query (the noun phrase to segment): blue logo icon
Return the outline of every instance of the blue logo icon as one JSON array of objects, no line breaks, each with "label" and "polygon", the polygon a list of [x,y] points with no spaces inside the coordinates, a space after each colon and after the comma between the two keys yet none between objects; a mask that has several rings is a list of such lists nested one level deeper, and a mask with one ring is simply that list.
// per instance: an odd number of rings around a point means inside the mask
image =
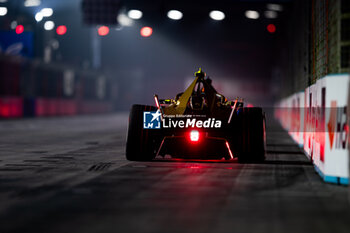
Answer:
[{"label": "blue logo icon", "polygon": [[149,112],[144,112],[143,118],[144,122],[143,127],[145,129],[160,129],[161,127],[161,114],[159,110],[155,111]]}]

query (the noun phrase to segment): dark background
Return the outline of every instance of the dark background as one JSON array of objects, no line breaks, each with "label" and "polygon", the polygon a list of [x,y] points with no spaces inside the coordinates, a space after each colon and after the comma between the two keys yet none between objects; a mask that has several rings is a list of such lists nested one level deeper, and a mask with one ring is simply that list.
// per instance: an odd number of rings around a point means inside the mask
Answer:
[{"label": "dark background", "polygon": [[[249,1],[227,1],[223,0],[213,1],[149,1],[133,0],[129,1],[107,0],[100,1],[88,0],[84,1],[76,0],[42,0],[40,7],[23,7],[23,1],[16,0],[3,3],[9,10],[8,14],[0,18],[1,31],[11,31],[11,22],[15,20],[34,36],[34,55],[30,60],[43,60],[45,47],[53,41],[59,44],[59,48],[52,50],[50,65],[56,67],[72,68],[78,72],[84,71],[107,77],[109,95],[115,110],[126,110],[134,103],[153,104],[153,94],[157,93],[162,98],[173,97],[184,89],[193,76],[194,72],[200,67],[211,77],[216,88],[230,99],[239,96],[245,98],[247,102],[256,105],[271,106],[280,95],[279,88],[283,81],[279,69],[282,63],[288,62],[288,39],[291,1]],[[115,19],[118,14],[125,13],[130,9],[137,9],[143,11],[143,17],[139,20],[134,20],[132,27],[122,27]],[[55,28],[59,25],[67,25],[67,34],[58,36],[55,31],[43,31],[43,25],[46,20],[55,21]],[[265,18],[264,13],[268,3],[279,3],[284,9],[277,12],[278,17],[274,19]],[[54,11],[52,16],[39,22],[34,19],[34,14],[44,7],[51,7]],[[183,18],[177,21],[169,19],[166,15],[170,9],[182,10]],[[214,21],[208,15],[211,10],[219,10],[225,13],[225,19],[221,21]],[[103,37],[97,36],[97,29],[101,24],[110,27],[109,35]],[[140,36],[140,29],[144,26],[153,27],[153,34],[147,38]],[[259,19],[247,19],[244,12],[248,10],[257,10],[260,15]],[[276,33],[267,32],[267,24],[276,24]],[[97,49],[93,49],[93,43],[99,43]]]}]

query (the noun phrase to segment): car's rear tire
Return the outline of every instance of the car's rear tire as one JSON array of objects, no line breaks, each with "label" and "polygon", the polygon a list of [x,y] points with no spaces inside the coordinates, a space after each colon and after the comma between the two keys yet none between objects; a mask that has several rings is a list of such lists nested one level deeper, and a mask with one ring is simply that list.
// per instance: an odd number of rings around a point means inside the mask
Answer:
[{"label": "car's rear tire", "polygon": [[154,148],[154,144],[152,138],[152,129],[143,129],[143,111],[154,111],[157,109],[153,106],[139,105],[133,105],[130,112],[129,118],[129,122],[127,134],[126,151],[126,159],[132,161],[148,161],[152,160],[155,156]]},{"label": "car's rear tire", "polygon": [[266,148],[266,137],[265,120],[265,116],[261,108],[257,108],[243,108],[243,112],[241,120],[242,125],[241,149],[239,155],[238,153],[238,158],[239,162],[246,163],[262,162],[265,160]]}]

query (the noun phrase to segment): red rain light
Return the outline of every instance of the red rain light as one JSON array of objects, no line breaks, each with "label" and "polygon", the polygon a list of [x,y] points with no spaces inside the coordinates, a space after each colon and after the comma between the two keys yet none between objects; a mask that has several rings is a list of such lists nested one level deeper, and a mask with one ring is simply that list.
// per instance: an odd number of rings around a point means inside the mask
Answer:
[{"label": "red rain light", "polygon": [[275,33],[276,29],[276,26],[273,24],[269,24],[267,27],[267,31],[270,33]]},{"label": "red rain light", "polygon": [[141,28],[140,32],[141,36],[146,37],[148,37],[152,35],[153,31],[154,30],[150,27],[145,27]]},{"label": "red rain light", "polygon": [[109,34],[109,28],[106,26],[102,26],[98,28],[98,34],[101,36],[105,36]]},{"label": "red rain light", "polygon": [[16,34],[22,34],[24,31],[24,26],[22,25],[18,25],[15,30],[16,32]]},{"label": "red rain light", "polygon": [[61,25],[56,28],[56,32],[58,35],[62,35],[66,34],[67,30],[67,27],[65,25]]},{"label": "red rain light", "polygon": [[190,133],[190,140],[194,142],[200,141],[199,140],[199,135],[200,137],[199,132],[200,131],[194,130],[193,129]]}]

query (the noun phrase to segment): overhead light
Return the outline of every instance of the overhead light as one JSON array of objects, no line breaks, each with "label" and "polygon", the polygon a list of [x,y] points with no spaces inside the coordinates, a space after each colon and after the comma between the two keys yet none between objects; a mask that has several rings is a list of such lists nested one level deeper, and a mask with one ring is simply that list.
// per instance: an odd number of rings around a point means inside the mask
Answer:
[{"label": "overhead light", "polygon": [[15,29],[16,28],[18,24],[17,21],[15,21],[15,20],[11,22],[10,27],[11,29]]},{"label": "overhead light", "polygon": [[135,20],[142,18],[143,13],[139,10],[130,10],[128,13],[128,17],[132,19],[136,19]]},{"label": "overhead light", "polygon": [[5,16],[6,15],[8,11],[6,7],[0,7],[0,16]]},{"label": "overhead light", "polygon": [[5,3],[9,0],[0,0],[0,3]]},{"label": "overhead light", "polygon": [[249,10],[248,9],[245,13],[245,16],[250,19],[258,19],[260,15],[259,14],[257,11]]},{"label": "overhead light", "polygon": [[276,31],[276,26],[273,24],[269,24],[268,26],[267,24],[267,29],[269,33],[275,33]]},{"label": "overhead light", "polygon": [[56,32],[58,35],[62,35],[66,34],[67,30],[67,27],[65,25],[61,25],[56,28]]},{"label": "overhead light", "polygon": [[277,11],[283,11],[283,6],[278,4],[267,4],[267,8],[268,10]]},{"label": "overhead light", "polygon": [[16,34],[22,34],[24,31],[24,26],[22,25],[18,25],[15,30]]},{"label": "overhead light", "polygon": [[39,22],[43,19],[43,16],[41,12],[39,12],[35,14],[35,19],[38,23]]},{"label": "overhead light", "polygon": [[221,11],[215,10],[213,12],[212,10],[209,14],[210,17],[214,20],[215,20],[219,21],[224,19],[225,18],[225,14]]},{"label": "overhead light", "polygon": [[142,37],[150,37],[152,35],[153,31],[154,30],[150,27],[146,26],[146,27],[141,28],[140,33]]},{"label": "overhead light", "polygon": [[39,6],[41,4],[41,0],[25,0],[24,5],[26,7],[32,7]]},{"label": "overhead light", "polygon": [[98,34],[101,36],[105,36],[109,34],[109,27],[105,26],[100,26],[98,29]]},{"label": "overhead light", "polygon": [[179,20],[183,17],[183,13],[177,10],[170,10],[169,12],[168,10],[167,16],[171,19],[175,20]]},{"label": "overhead light", "polygon": [[265,17],[271,19],[277,18],[277,14],[278,15],[276,11],[265,11],[264,14]]},{"label": "overhead light", "polygon": [[120,25],[122,26],[126,26],[128,27],[133,25],[134,21],[126,15],[122,13],[123,14],[119,14],[117,17],[117,20]]},{"label": "overhead light", "polygon": [[44,25],[44,29],[48,31],[52,30],[55,26],[54,22],[52,21],[46,21]]},{"label": "overhead light", "polygon": [[48,17],[52,16],[53,12],[53,9],[51,8],[43,8],[41,11],[41,12],[43,16],[44,17]]}]

